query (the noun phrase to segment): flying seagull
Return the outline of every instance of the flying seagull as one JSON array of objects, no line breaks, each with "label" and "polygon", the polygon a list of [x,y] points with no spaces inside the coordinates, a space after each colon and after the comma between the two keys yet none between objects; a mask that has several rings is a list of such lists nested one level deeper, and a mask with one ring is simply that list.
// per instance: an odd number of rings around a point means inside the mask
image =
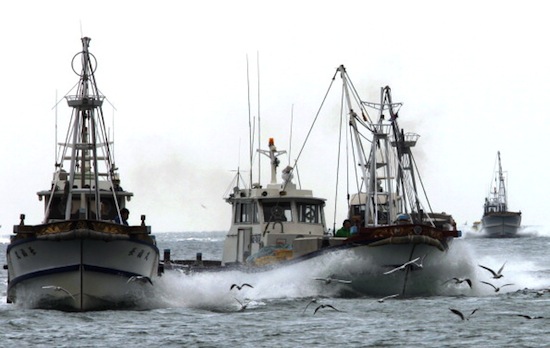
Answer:
[{"label": "flying seagull", "polygon": [[461,320],[469,320],[470,317],[478,310],[477,308],[475,309],[466,317],[464,315],[461,311],[457,310],[458,309],[449,308],[449,310],[461,318]]},{"label": "flying seagull", "polygon": [[478,266],[487,270],[492,273],[493,277],[493,279],[498,279],[504,276],[501,273],[506,263],[505,261],[504,263],[500,269],[496,272],[491,269],[487,267],[482,265],[478,265]]},{"label": "flying seagull", "polygon": [[532,316],[521,314],[516,314],[516,316],[518,316],[528,319],[542,319],[545,317],[539,316]]},{"label": "flying seagull", "polygon": [[317,299],[312,299],[306,306],[303,312],[303,315],[307,309],[308,308],[310,304],[315,303],[317,303]]},{"label": "flying seagull", "polygon": [[[384,273],[385,275],[390,274],[399,270],[403,270],[408,266],[412,264],[416,264],[418,267],[419,265],[415,263],[420,260],[420,257],[418,257],[414,259],[407,262],[402,265]],[[420,267],[422,267],[421,265]]]},{"label": "flying seagull", "polygon": [[378,299],[377,302],[382,303],[386,300],[392,298],[398,297],[400,295],[398,294],[395,294],[391,295]]},{"label": "flying seagull", "polygon": [[420,258],[420,262],[413,262],[413,265],[417,267],[418,268],[422,269],[423,267],[423,262],[425,258],[428,255],[426,254]]},{"label": "flying seagull", "polygon": [[337,311],[340,311],[331,305],[327,304],[323,304],[319,306],[315,309],[314,314],[315,315],[318,310],[322,308],[330,308]]},{"label": "flying seagull", "polygon": [[51,289],[57,291],[61,291],[67,294],[76,301],[75,297],[67,290],[64,288],[60,286],[48,285],[44,286],[42,286],[42,289]]},{"label": "flying seagull", "polygon": [[230,292],[233,288],[237,288],[237,290],[241,290],[242,288],[246,286],[252,288],[253,288],[253,286],[247,283],[243,283],[242,285],[232,284],[230,288]]},{"label": "flying seagull", "polygon": [[147,282],[153,285],[153,284],[152,280],[148,277],[144,276],[130,276],[132,277],[128,278],[127,283],[138,281],[143,283]]},{"label": "flying seagull", "polygon": [[443,284],[447,284],[446,283],[454,280],[455,285],[456,284],[460,284],[464,282],[465,282],[470,286],[468,287],[472,288],[472,283],[470,279],[466,278],[460,278],[454,277],[444,282]]},{"label": "flying seagull", "polygon": [[482,281],[480,282],[488,285],[489,285],[494,288],[495,292],[499,292],[502,287],[506,286],[515,285],[511,283],[505,284],[499,287],[497,287],[494,285],[488,282]]},{"label": "flying seagull", "polygon": [[236,298],[234,299],[241,305],[241,309],[240,307],[239,311],[244,311],[247,307],[250,302],[250,301],[243,304],[243,303]]},{"label": "flying seagull", "polygon": [[348,280],[337,279],[329,277],[327,278],[315,278],[315,280],[325,281],[325,284],[329,284],[333,282],[339,283],[348,284],[352,283],[352,281]]}]

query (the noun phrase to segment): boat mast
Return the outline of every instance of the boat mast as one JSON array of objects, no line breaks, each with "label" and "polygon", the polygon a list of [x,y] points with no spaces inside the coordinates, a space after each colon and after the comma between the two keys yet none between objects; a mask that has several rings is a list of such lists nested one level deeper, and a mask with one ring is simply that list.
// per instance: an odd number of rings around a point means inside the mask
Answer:
[{"label": "boat mast", "polygon": [[[96,136],[98,129],[97,118],[102,116],[101,108],[104,98],[99,94],[94,75],[95,68],[92,61],[93,56],[89,51],[90,38],[83,36],[82,41],[83,49],[74,57],[81,56],[81,72],[77,73],[80,77],[76,95],[66,96],[68,104],[73,110],[72,144],[67,145],[71,147],[69,183],[65,214],[65,219],[70,219],[73,208],[73,194],[80,194],[79,218],[89,218],[89,204],[86,193],[92,193],[90,186],[92,182],[87,180],[93,179],[95,208],[97,220],[101,218],[101,206],[99,190],[97,144]],[[110,164],[110,154],[107,141],[104,141],[107,151],[106,156],[111,171],[115,167]],[[80,189],[75,189],[74,180],[80,176]],[[74,66],[75,59],[73,57],[73,71],[75,71]],[[99,128],[105,127],[100,122]]]},{"label": "boat mast", "polygon": [[[372,147],[372,151],[370,155],[371,159],[369,164],[365,163],[365,155],[361,142],[359,133],[357,131],[357,126],[356,113],[352,107],[349,87],[349,83],[345,67],[342,65],[338,68],[343,82],[344,96],[349,107],[349,124],[352,129],[353,140],[356,145],[357,152],[363,152],[358,154],[359,167],[361,168],[364,180],[368,180],[372,184],[367,185],[367,198],[365,204],[365,224],[369,224],[371,221],[375,222],[371,215],[371,214],[376,217],[376,213],[371,211],[371,204],[373,203],[370,198],[373,194],[372,181],[376,182],[376,159],[375,146]],[[373,208],[376,209],[376,204],[373,204]],[[366,167],[370,164],[370,168]]]},{"label": "boat mast", "polygon": [[[411,209],[415,209],[416,216],[411,217],[415,220],[422,221],[423,217],[421,205],[419,201],[412,155],[411,148],[415,146],[418,138],[418,134],[404,134],[403,130],[400,129],[397,121],[398,115],[394,110],[392,100],[390,86],[385,86],[384,91],[385,101],[387,102],[390,115],[390,120],[394,138],[398,161],[398,185],[400,185],[405,195],[406,193]],[[407,185],[406,181],[411,183]]]},{"label": "boat mast", "polygon": [[498,201],[498,210],[503,212],[507,211],[507,201],[505,185],[505,181],[503,173],[501,164],[500,151],[498,151],[497,154],[498,158],[499,174],[499,180]]}]

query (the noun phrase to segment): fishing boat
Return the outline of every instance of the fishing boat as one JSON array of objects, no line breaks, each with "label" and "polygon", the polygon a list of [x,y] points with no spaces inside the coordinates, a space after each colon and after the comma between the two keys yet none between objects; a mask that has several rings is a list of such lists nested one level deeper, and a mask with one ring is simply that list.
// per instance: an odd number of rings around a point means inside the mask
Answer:
[{"label": "fishing boat", "polygon": [[521,212],[508,211],[508,202],[506,188],[506,180],[501,163],[500,150],[497,153],[497,161],[498,169],[495,173],[489,193],[485,199],[483,216],[481,222],[481,231],[485,236],[499,238],[516,237],[521,225]]},{"label": "fishing boat", "polygon": [[[344,67],[340,66],[337,70],[343,81],[343,99],[346,103],[347,117],[343,121],[350,133],[349,137],[338,136],[353,141],[353,146],[333,148],[355,149],[354,160],[349,160],[349,172],[356,169],[361,172],[350,176],[361,179],[356,190],[346,196],[348,210],[344,213],[347,220],[354,223],[355,234],[340,237],[327,227],[325,214],[326,200],[313,194],[312,190],[299,188],[293,181],[298,162],[281,170],[281,179],[277,180],[280,157],[286,153],[277,149],[274,139],[269,140],[267,150],[260,148],[259,153],[269,158],[271,176],[266,186],[249,181],[249,185],[238,173],[225,200],[232,206],[231,224],[225,240],[220,269],[240,270],[246,272],[270,272],[286,267],[299,270],[302,279],[338,287],[341,294],[364,295],[421,295],[437,293],[453,266],[448,257],[451,242],[462,235],[450,214],[433,212],[429,204],[424,206],[421,199],[421,183],[412,152],[419,136],[413,133],[406,133],[399,127],[397,111],[401,104],[392,102],[390,87],[382,88],[381,103],[362,102],[351,83]],[[370,119],[366,107],[375,108],[379,113],[376,119]],[[205,270],[209,267],[195,267],[187,262],[188,270]],[[340,166],[336,163],[331,163],[336,168]]]},{"label": "fishing boat", "polygon": [[113,153],[113,142],[109,139],[102,108],[104,97],[97,87],[95,75],[97,64],[95,56],[89,51],[90,38],[84,36],[82,40],[82,51],[75,55],[72,62],[74,71],[79,77],[75,92],[64,97],[72,111],[65,141],[58,144],[55,168],[50,188],[37,193],[39,200],[44,201],[44,220],[39,224],[26,224],[25,215],[21,214],[19,224],[15,225],[7,249],[7,262],[8,278],[7,301],[24,307],[73,311],[83,311],[140,307],[152,291],[153,279],[159,273],[159,252],[150,227],[145,224],[145,215],[141,215],[141,223],[134,226],[125,221],[126,204],[134,194],[122,188]]}]

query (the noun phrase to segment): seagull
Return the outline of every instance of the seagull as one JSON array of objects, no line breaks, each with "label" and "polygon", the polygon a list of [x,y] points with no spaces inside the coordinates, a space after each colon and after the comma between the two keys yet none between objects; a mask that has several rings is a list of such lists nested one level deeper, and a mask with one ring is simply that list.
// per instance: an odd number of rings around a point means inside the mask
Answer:
[{"label": "seagull", "polygon": [[415,262],[412,263],[418,268],[422,269],[423,267],[423,262],[425,258],[428,255],[426,254],[421,258],[419,263]]},{"label": "seagull", "polygon": [[327,304],[325,304],[327,305],[323,304],[319,306],[315,309],[314,314],[314,316],[319,309],[327,307],[337,311],[340,311],[331,305]]},{"label": "seagull", "polygon": [[333,282],[341,283],[345,284],[349,284],[353,282],[349,280],[347,280],[337,279],[329,277],[327,278],[315,278],[315,280],[325,281],[325,284],[329,284]]},{"label": "seagull", "polygon": [[42,286],[42,289],[52,289],[56,291],[61,291],[66,293],[67,294],[76,301],[75,297],[67,290],[65,288],[58,286],[50,285],[46,285],[48,286]]},{"label": "seagull", "polygon": [[464,315],[461,311],[457,310],[458,309],[449,308],[451,312],[452,312],[458,316],[463,320],[469,320],[470,317],[478,310],[477,308],[475,309],[466,317]]},{"label": "seagull", "polygon": [[241,290],[242,288],[246,286],[252,288],[253,288],[253,286],[247,283],[244,283],[240,286],[236,284],[232,284],[230,288],[230,292],[233,288],[235,288],[236,286],[237,290]]},{"label": "seagull", "polygon": [[128,278],[127,283],[133,282],[135,281],[139,281],[144,283],[147,282],[153,285],[153,284],[152,280],[148,277],[144,276],[130,276],[132,277]]},{"label": "seagull", "polygon": [[377,302],[382,303],[386,300],[392,298],[398,297],[400,295],[398,294],[392,294],[394,295],[390,295],[377,300]]},{"label": "seagull", "polygon": [[412,264],[414,264],[420,267],[422,267],[423,266],[419,265],[415,263],[420,260],[420,257],[418,257],[414,259],[409,261],[398,267],[386,272],[383,273],[385,274],[389,274],[395,272],[399,270],[403,270],[408,266]]},{"label": "seagull", "polygon": [[443,284],[445,284],[450,281],[454,280],[455,285],[456,284],[460,284],[464,282],[465,282],[470,286],[468,287],[472,288],[472,283],[470,279],[466,278],[460,278],[454,277],[444,282]]},{"label": "seagull", "polygon": [[495,292],[499,292],[502,287],[506,286],[515,285],[511,283],[505,284],[499,287],[497,287],[490,283],[488,282],[482,281],[480,282],[488,285],[489,285],[494,288]]},{"label": "seagull", "polygon": [[540,290],[536,292],[536,296],[539,297],[543,295],[544,295],[544,293],[549,291],[549,289],[544,289]]},{"label": "seagull", "polygon": [[317,303],[317,299],[312,299],[306,306],[303,312],[303,315],[307,309],[308,308],[310,304],[315,303]]},{"label": "seagull", "polygon": [[250,302],[250,301],[243,304],[243,303],[236,298],[234,299],[241,305],[241,309],[240,307],[239,311],[244,311]]},{"label": "seagull", "polygon": [[542,319],[545,317],[539,316],[532,316],[521,314],[516,314],[516,316],[525,317],[523,318],[530,319]]},{"label": "seagull", "polygon": [[493,274],[493,279],[498,279],[504,276],[501,273],[506,263],[505,261],[504,263],[500,269],[497,271],[499,272],[495,272],[491,269],[487,267],[482,265],[478,265],[478,266],[487,270]]}]

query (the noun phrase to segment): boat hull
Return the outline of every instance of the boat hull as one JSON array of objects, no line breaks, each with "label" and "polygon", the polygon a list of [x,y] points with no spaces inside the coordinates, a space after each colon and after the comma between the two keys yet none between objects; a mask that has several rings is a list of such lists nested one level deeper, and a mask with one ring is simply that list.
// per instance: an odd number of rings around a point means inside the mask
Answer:
[{"label": "boat hull", "polygon": [[[450,274],[454,274],[471,266],[463,256],[452,257],[450,248],[451,240],[447,241],[447,248],[442,250],[437,243],[428,243],[411,239],[410,243],[393,242],[364,244],[358,243],[350,243],[330,246],[296,258],[262,265],[242,264],[214,267],[199,267],[187,262],[184,268],[188,273],[203,272],[238,271],[245,273],[252,273],[261,278],[272,278],[274,273],[284,272],[290,283],[292,275],[297,275],[297,282],[307,282],[319,288],[319,292],[327,296],[355,297],[359,296],[387,296],[395,294],[402,296],[429,296],[449,293],[449,289],[443,285],[448,279]],[[400,270],[384,274],[418,257],[417,265],[412,264]],[[350,283],[340,283],[333,281],[330,285],[316,279],[330,278],[350,281]],[[178,266],[174,261],[170,267],[164,267],[167,271]]]},{"label": "boat hull", "polygon": [[7,248],[8,274],[8,301],[31,308],[42,308],[81,311],[134,307],[139,305],[140,300],[146,299],[152,288],[151,279],[157,275],[159,258],[158,248],[153,244],[121,235],[104,234],[93,231],[80,231],[69,238],[59,239],[51,235],[46,238],[26,238],[12,242]]},{"label": "boat hull", "polygon": [[516,237],[521,225],[521,213],[511,212],[501,212],[497,213],[486,214],[482,218],[482,231],[487,237],[498,238],[505,238]]}]

